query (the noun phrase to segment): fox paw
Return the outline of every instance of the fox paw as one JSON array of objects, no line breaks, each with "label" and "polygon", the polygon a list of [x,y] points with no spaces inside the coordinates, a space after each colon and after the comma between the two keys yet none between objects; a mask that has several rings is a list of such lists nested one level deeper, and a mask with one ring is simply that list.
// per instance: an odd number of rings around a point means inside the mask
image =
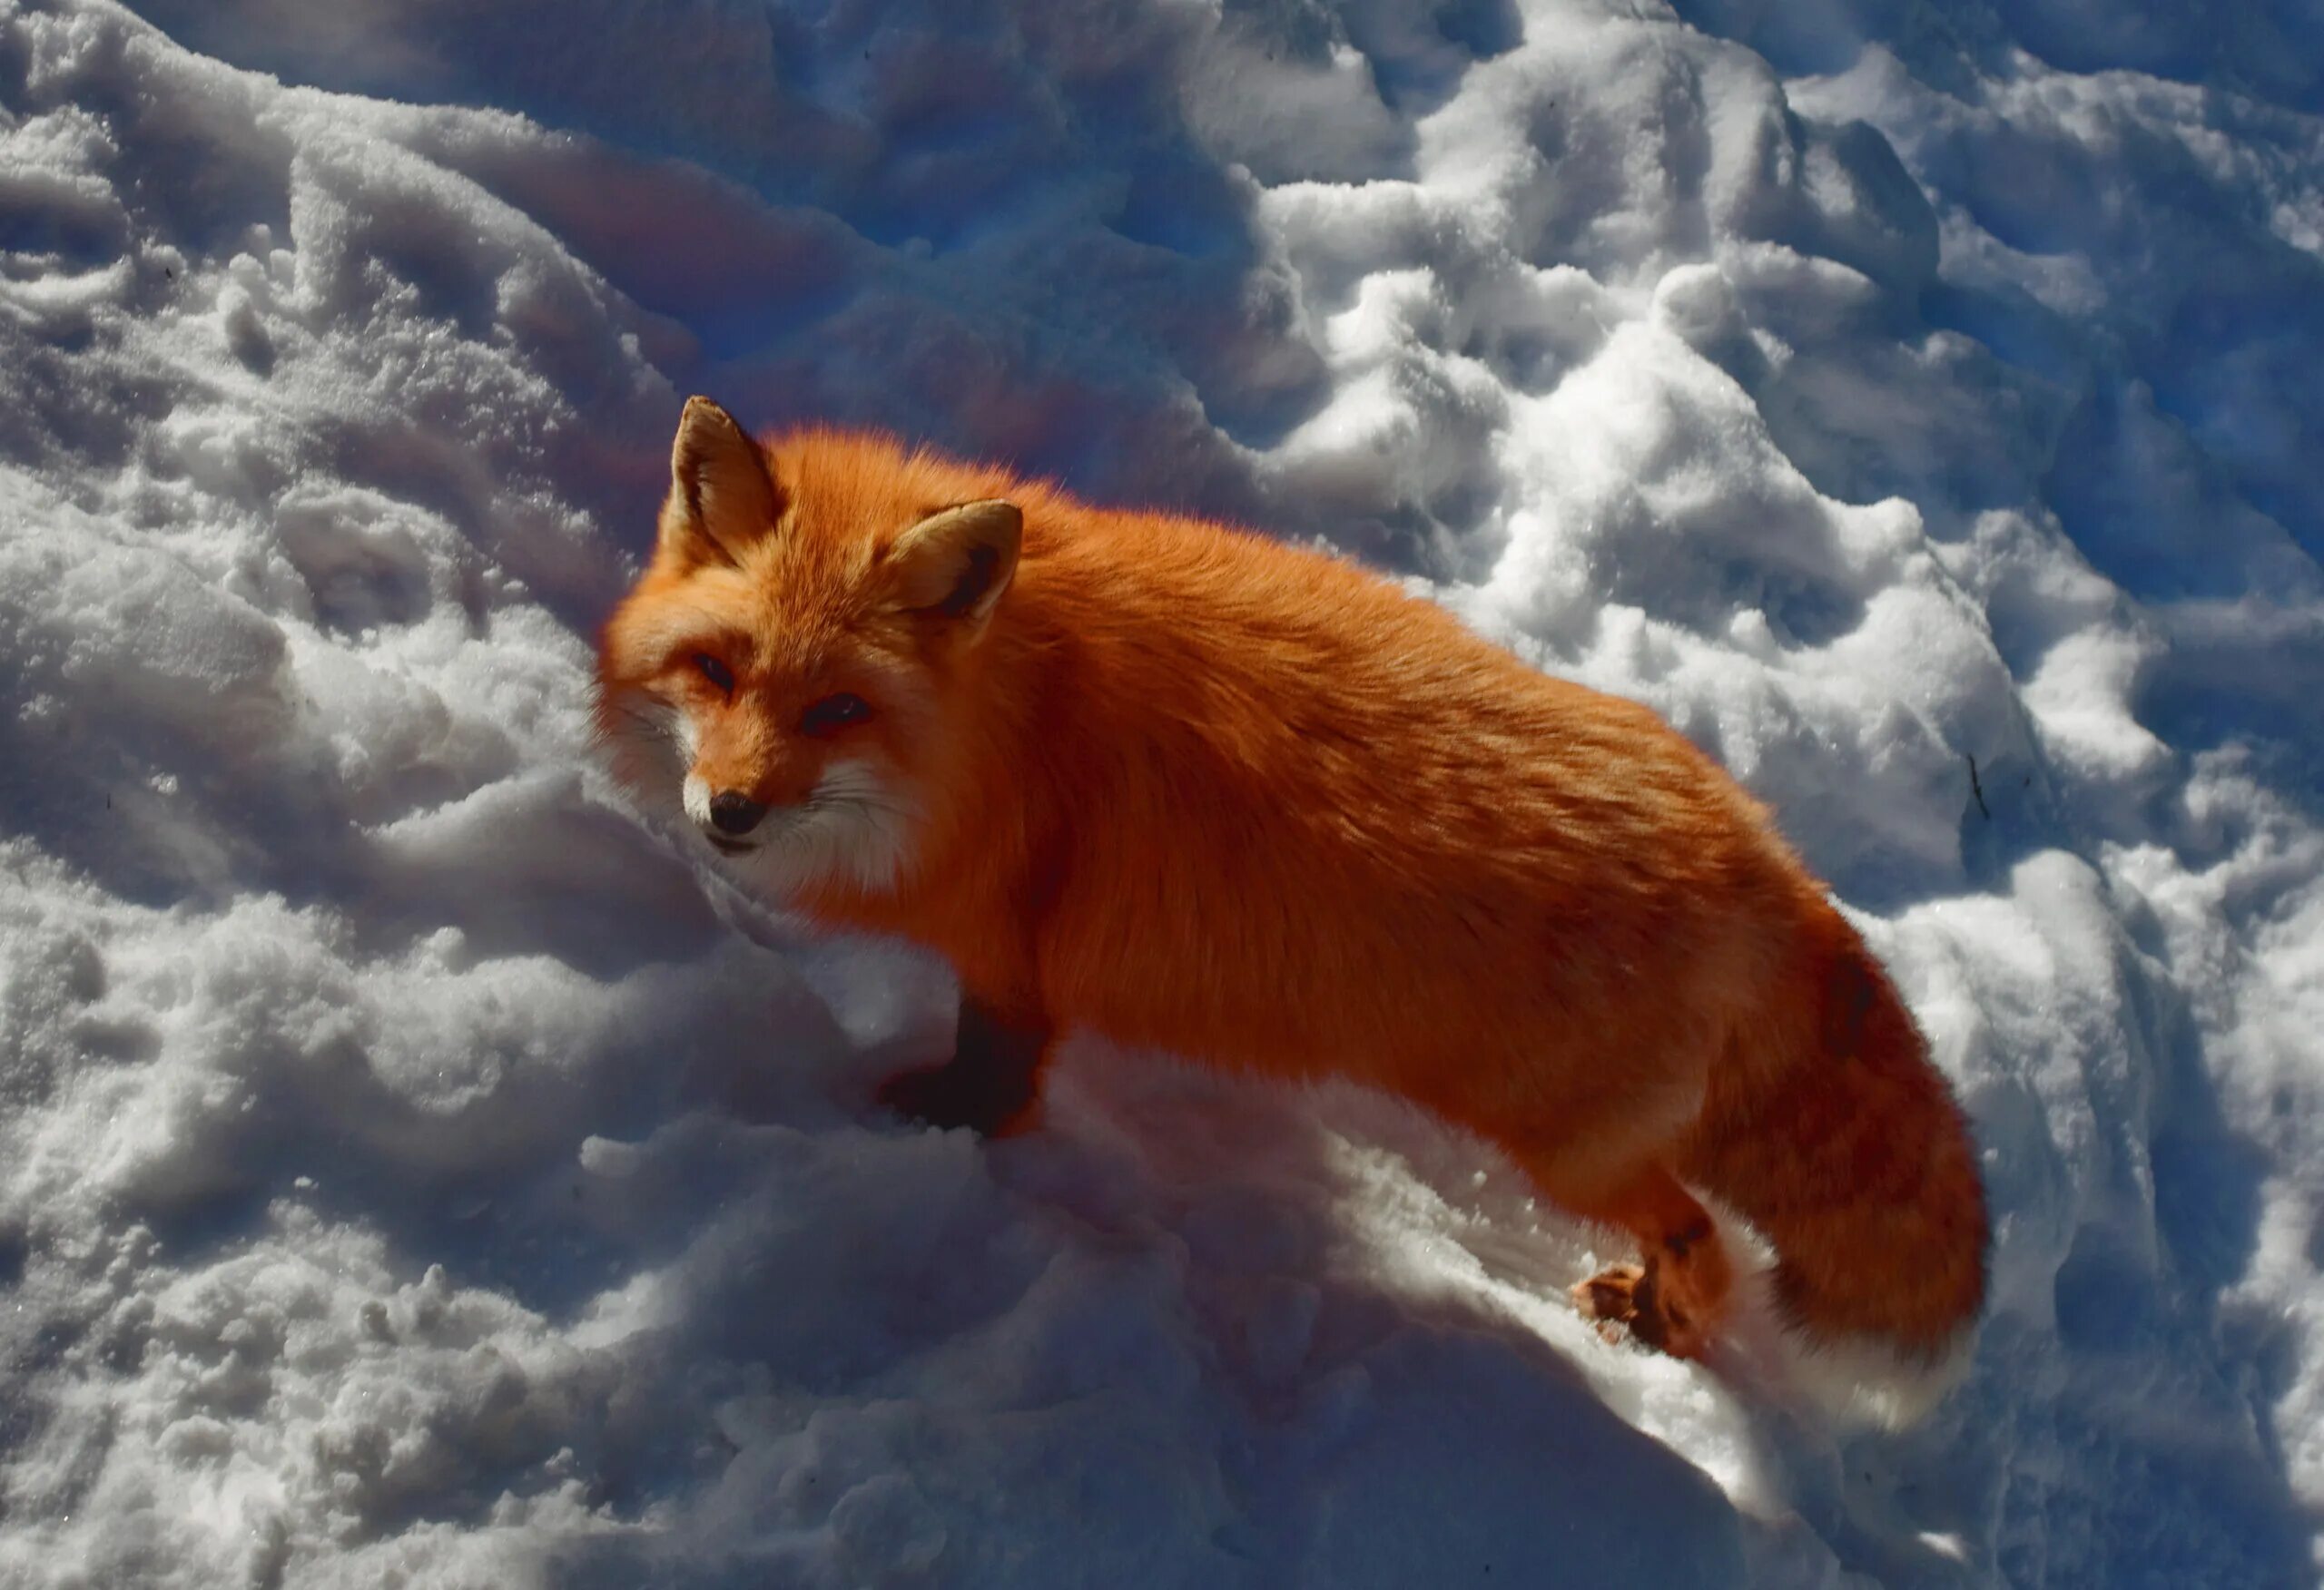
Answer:
[{"label": "fox paw", "polygon": [[1011,1135],[1031,1128],[1036,1113],[1034,1097],[993,1086],[989,1079],[976,1075],[975,1068],[953,1064],[907,1071],[886,1080],[876,1088],[875,1100],[882,1106],[911,1121],[941,1128],[967,1127],[986,1137]]},{"label": "fox paw", "polygon": [[1600,1333],[1610,1340],[1617,1338],[1622,1328],[1631,1323],[1639,1313],[1639,1289],[1647,1283],[1642,1265],[1618,1265],[1571,1287],[1571,1295],[1582,1317],[1600,1322]]},{"label": "fox paw", "polygon": [[1610,1341],[1618,1340],[1623,1330],[1642,1344],[1679,1359],[1701,1358],[1709,1340],[1702,1321],[1696,1320],[1682,1300],[1669,1295],[1652,1266],[1625,1264],[1614,1266],[1572,1287],[1571,1295],[1582,1317],[1598,1321],[1601,1336]]}]

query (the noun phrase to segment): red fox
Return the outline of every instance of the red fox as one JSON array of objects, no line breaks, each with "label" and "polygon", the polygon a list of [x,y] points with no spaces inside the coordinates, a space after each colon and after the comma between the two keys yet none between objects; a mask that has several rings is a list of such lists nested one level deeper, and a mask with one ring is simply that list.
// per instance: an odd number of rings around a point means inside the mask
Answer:
[{"label": "red fox", "polygon": [[1089,506],[1053,486],[858,433],[807,428],[761,444],[700,397],[684,407],[652,564],[603,632],[597,721],[618,779],[712,846],[741,879],[826,925],[916,939],[950,960],[964,993],[957,1058],[890,1081],[881,1098],[911,1116],[998,1134],[1031,1121],[1045,1054],[1068,1028],[1273,1078],[1346,1077],[1403,1096],[1499,1146],[1556,1206],[1635,1236],[1642,1255],[1574,1289],[1583,1310],[1678,1357],[1701,1356],[1722,1328],[1736,1270],[1698,1188],[1751,1223],[1775,1248],[1774,1307],[1811,1349],[1934,1370],[1967,1340],[1984,1298],[1988,1222],[1964,1118],[1888,977],[1752,798],[1648,708],[1535,672],[1435,605],[1344,561],[1189,516]]}]

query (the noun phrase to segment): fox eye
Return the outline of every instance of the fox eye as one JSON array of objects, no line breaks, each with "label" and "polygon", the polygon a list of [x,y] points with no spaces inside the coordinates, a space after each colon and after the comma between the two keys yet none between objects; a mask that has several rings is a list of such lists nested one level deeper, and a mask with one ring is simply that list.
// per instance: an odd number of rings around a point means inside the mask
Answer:
[{"label": "fox eye", "polygon": [[806,709],[800,724],[802,731],[811,736],[827,735],[842,728],[862,722],[872,717],[872,707],[862,697],[851,692],[839,692],[818,701]]},{"label": "fox eye", "polygon": [[693,664],[711,683],[722,692],[731,695],[735,686],[735,679],[730,669],[716,658],[705,653],[696,653],[692,659]]}]

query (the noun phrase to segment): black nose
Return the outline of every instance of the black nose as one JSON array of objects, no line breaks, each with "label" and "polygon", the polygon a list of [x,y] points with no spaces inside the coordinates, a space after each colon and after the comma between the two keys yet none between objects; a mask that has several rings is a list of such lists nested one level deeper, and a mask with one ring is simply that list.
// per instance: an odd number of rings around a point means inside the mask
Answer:
[{"label": "black nose", "polygon": [[722,832],[735,836],[744,835],[757,825],[768,810],[765,804],[753,800],[739,791],[728,790],[715,795],[710,804],[712,823]]}]

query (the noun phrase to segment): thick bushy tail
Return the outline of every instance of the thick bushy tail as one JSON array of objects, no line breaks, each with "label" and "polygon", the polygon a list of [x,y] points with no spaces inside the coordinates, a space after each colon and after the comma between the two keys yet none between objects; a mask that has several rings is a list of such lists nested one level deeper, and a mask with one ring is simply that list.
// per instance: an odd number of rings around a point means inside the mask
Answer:
[{"label": "thick bushy tail", "polygon": [[1776,1249],[1772,1300],[1815,1368],[1817,1359],[1851,1388],[1851,1400],[1887,1422],[1907,1422],[1943,1392],[1963,1362],[1984,1298],[1989,1228],[1974,1153],[1962,1114],[1896,989],[1856,932],[1820,897],[1812,902],[1797,959],[1767,1012],[1738,1028],[1727,1062],[1715,1071],[1704,1114],[1689,1143],[1683,1173],[1750,1221]]}]

